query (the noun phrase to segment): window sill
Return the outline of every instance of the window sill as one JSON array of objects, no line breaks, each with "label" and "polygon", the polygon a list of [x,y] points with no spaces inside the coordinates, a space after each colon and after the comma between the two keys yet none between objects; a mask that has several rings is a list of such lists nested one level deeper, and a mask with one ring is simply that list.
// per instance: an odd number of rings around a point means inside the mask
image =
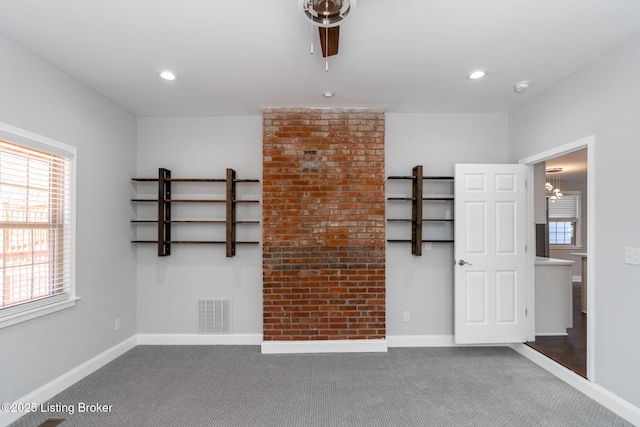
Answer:
[{"label": "window sill", "polygon": [[66,300],[46,305],[22,312],[13,314],[5,317],[0,317],[0,329],[7,327],[33,319],[57,312],[66,309],[74,307],[80,298],[78,297],[73,297]]},{"label": "window sill", "polygon": [[583,245],[550,245],[549,248],[551,250],[570,250],[574,251],[579,249],[583,249]]}]

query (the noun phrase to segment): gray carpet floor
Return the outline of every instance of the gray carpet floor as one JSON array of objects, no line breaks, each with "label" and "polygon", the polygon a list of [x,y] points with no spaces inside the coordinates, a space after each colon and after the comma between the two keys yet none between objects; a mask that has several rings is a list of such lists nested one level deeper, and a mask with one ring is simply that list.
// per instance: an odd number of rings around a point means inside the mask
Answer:
[{"label": "gray carpet floor", "polygon": [[[67,412],[29,413],[11,426],[37,426],[48,418],[66,418],[61,427],[84,426],[456,426],[626,426],[630,424],[509,348],[504,347],[472,348],[392,348],[387,353],[278,355],[263,355],[257,346],[138,346],[51,399],[49,405],[62,404],[75,409],[73,414]],[[107,413],[79,413],[80,404],[113,405]]]}]

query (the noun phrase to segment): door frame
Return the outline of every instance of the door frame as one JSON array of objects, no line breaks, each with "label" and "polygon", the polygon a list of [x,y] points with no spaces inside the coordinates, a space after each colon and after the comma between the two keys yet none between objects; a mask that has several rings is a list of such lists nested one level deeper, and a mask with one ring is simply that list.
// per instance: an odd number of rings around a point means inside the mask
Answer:
[{"label": "door frame", "polygon": [[528,184],[526,190],[526,242],[528,250],[526,292],[527,307],[531,313],[527,317],[526,325],[528,340],[535,340],[535,238],[533,177],[534,179],[534,164],[554,158],[576,151],[587,148],[587,216],[588,220],[587,227],[588,242],[587,271],[588,282],[587,291],[587,380],[595,381],[594,357],[595,351],[594,337],[595,333],[596,313],[594,301],[595,290],[597,286],[595,282],[595,268],[594,257],[596,253],[595,232],[595,145],[595,137],[591,135],[571,142],[522,159],[518,163],[526,165],[526,175]]}]

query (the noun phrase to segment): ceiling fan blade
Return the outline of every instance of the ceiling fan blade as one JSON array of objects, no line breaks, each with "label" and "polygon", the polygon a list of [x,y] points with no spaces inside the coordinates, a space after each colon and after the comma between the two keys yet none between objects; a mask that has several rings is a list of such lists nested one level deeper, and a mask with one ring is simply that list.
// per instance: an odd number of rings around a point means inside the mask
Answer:
[{"label": "ceiling fan blade", "polygon": [[319,30],[322,54],[324,58],[325,57],[335,55],[338,53],[339,35],[339,26],[334,26],[336,27],[324,28],[320,27]]}]

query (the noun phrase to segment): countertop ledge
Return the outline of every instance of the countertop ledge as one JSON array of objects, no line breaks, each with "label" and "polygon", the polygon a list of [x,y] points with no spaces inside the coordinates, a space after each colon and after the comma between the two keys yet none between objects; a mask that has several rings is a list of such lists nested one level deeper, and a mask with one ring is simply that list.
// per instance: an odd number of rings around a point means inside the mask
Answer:
[{"label": "countertop ledge", "polygon": [[571,260],[558,259],[554,258],[536,257],[535,261],[535,265],[546,266],[553,266],[558,265],[556,266],[569,265],[573,265],[575,262]]}]

